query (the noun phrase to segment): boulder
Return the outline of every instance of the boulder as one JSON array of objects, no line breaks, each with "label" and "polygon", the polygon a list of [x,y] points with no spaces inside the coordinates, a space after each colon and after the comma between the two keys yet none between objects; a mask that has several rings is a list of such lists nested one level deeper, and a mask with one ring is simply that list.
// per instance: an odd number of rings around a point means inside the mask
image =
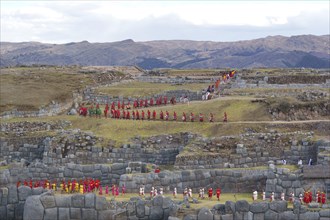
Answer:
[{"label": "boulder", "polygon": [[60,196],[55,196],[55,200],[57,208],[58,207],[71,207],[71,196],[69,195],[58,195]]},{"label": "boulder", "polygon": [[56,206],[55,201],[55,200],[54,196],[46,195],[42,195],[41,197],[40,195],[40,200],[42,203],[45,209],[52,208]]},{"label": "boulder", "polygon": [[67,113],[70,115],[77,115],[77,110],[73,108]]},{"label": "boulder", "polygon": [[40,196],[35,195],[27,198],[27,199],[24,206],[24,210],[23,219],[43,219],[44,215],[44,208],[40,200]]},{"label": "boulder", "polygon": [[59,208],[58,214],[59,212],[59,217],[57,217],[61,220],[70,220],[70,208]]},{"label": "boulder", "polygon": [[85,195],[85,207],[88,208],[95,208],[95,197],[96,197],[94,193],[89,193]]},{"label": "boulder", "polygon": [[287,209],[287,201],[274,201],[270,203],[269,204],[269,208],[274,211],[279,213],[282,212],[286,211]]},{"label": "boulder", "polygon": [[9,186],[8,187],[8,202],[9,204],[13,204],[18,202],[18,198],[17,189],[16,185],[11,185]]},{"label": "boulder", "polygon": [[136,216],[140,218],[143,218],[145,214],[145,202],[142,200],[138,200],[136,204]]},{"label": "boulder", "polygon": [[225,215],[221,215],[221,219],[224,220],[234,220],[234,218],[233,214],[227,214]]},{"label": "boulder", "polygon": [[[0,212],[1,216],[7,216],[7,207],[5,206],[0,206]],[[23,209],[24,211],[24,208]]]},{"label": "boulder", "polygon": [[85,199],[84,195],[76,194],[71,197],[71,201],[72,207],[81,208],[83,208],[85,204],[83,203],[85,203],[84,200]]},{"label": "boulder", "polygon": [[259,203],[254,203],[250,205],[250,211],[253,213],[263,213],[267,211],[269,207],[267,202],[261,202]]},{"label": "boulder", "polygon": [[324,210],[320,210],[319,215],[320,213],[320,217],[330,217],[330,209],[322,209]]},{"label": "boulder", "polygon": [[163,210],[161,206],[155,206],[151,208],[150,213],[149,219],[163,219]]},{"label": "boulder", "polygon": [[269,209],[269,210],[265,212],[264,220],[277,220],[278,218],[278,213],[274,211]]},{"label": "boulder", "polygon": [[170,208],[173,202],[172,201],[170,198],[171,197],[164,197],[163,199],[163,203],[162,208],[165,209]]},{"label": "boulder", "polygon": [[70,218],[73,219],[81,219],[81,209],[79,208],[75,208],[71,207],[70,210]]},{"label": "boulder", "polygon": [[192,215],[190,214],[185,216],[184,216],[183,220],[197,220],[197,216],[196,215]]},{"label": "boulder", "polygon": [[307,212],[299,215],[299,220],[319,220],[320,216],[318,212]]},{"label": "boulder", "polygon": [[226,214],[226,206],[223,204],[217,204],[213,206],[212,210],[213,210],[218,214],[222,215]]},{"label": "boulder", "polygon": [[153,200],[153,206],[158,206],[162,207],[163,203],[163,196],[159,195],[157,195]]},{"label": "boulder", "polygon": [[207,208],[203,208],[205,207],[201,208],[199,212],[198,213],[198,220],[213,220],[213,215],[211,211]]},{"label": "boulder", "polygon": [[115,210],[102,210],[104,211],[99,211],[98,214],[98,220],[113,220],[113,216],[112,218],[113,214],[114,216]]},{"label": "boulder", "polygon": [[248,212],[249,210],[249,203],[245,200],[240,200],[236,202],[236,207],[235,205],[236,211],[241,212]]},{"label": "boulder", "polygon": [[105,197],[101,196],[96,196],[96,201],[95,206],[96,210],[106,210],[108,208],[108,204]]},{"label": "boulder", "polygon": [[[24,207],[25,201],[21,201],[16,205],[15,210],[15,219],[23,219],[24,209]],[[2,215],[2,214],[0,215],[1,217]],[[1,210],[0,212],[1,214]]]},{"label": "boulder", "polygon": [[251,219],[256,220],[264,220],[265,216],[264,218],[265,214],[266,213],[254,213],[253,216],[253,218]]},{"label": "boulder", "polygon": [[298,220],[298,216],[296,215],[291,211],[287,211],[279,213],[278,220]]},{"label": "boulder", "polygon": [[97,219],[97,213],[95,209],[91,209],[83,208],[82,211],[82,220],[88,220]]},{"label": "boulder", "polygon": [[[57,219],[57,209],[56,207],[54,208],[47,208],[45,209],[44,220],[52,220]],[[62,218],[60,219],[62,220]]]},{"label": "boulder", "polygon": [[225,209],[226,213],[231,214],[235,213],[236,209],[235,207],[235,203],[231,201],[226,201],[225,204]]},{"label": "boulder", "polygon": [[30,187],[26,186],[20,186],[18,189],[18,197],[20,201],[23,201],[27,199],[27,197],[31,195],[32,193],[32,191]]},{"label": "boulder", "polygon": [[32,195],[39,195],[43,193],[44,189],[42,187],[38,187],[36,188],[32,188]]}]

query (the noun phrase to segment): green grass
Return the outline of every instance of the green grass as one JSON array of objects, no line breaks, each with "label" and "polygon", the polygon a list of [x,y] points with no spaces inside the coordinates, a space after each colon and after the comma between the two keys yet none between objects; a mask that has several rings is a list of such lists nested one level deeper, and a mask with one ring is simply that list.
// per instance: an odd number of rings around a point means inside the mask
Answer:
[{"label": "green grass", "polygon": [[[182,132],[190,132],[202,135],[206,137],[217,137],[227,135],[236,135],[244,132],[247,127],[258,131],[262,131],[266,128],[264,124],[258,124],[252,123],[261,120],[270,121],[267,111],[264,103],[251,103],[249,98],[244,97],[236,100],[235,97],[231,97],[232,100],[225,99],[216,99],[208,101],[203,101],[186,104],[181,104],[150,108],[151,110],[156,109],[158,119],[160,110],[164,111],[169,110],[171,119],[173,115],[173,111],[176,111],[180,120],[184,110],[188,115],[193,110],[197,120],[199,112],[204,113],[205,121],[201,123],[197,121],[193,122],[169,121],[140,121],[104,118],[98,119],[88,117],[70,116],[59,116],[35,118],[13,119],[2,119],[2,122],[29,121],[48,121],[69,120],[72,124],[72,128],[78,128],[84,131],[91,131],[97,136],[102,137],[108,140],[114,140],[117,147],[124,143],[128,143],[130,139],[137,136],[148,137],[155,135],[170,134],[174,134]],[[229,122],[239,122],[237,123],[223,123],[222,120],[224,110],[228,113]],[[215,123],[208,122],[208,112],[213,112],[215,116]],[[253,121],[245,125],[240,123],[240,121]]]},{"label": "green grass", "polygon": [[[206,207],[211,208],[216,204],[223,204],[227,201],[232,201],[245,200],[251,203],[253,202],[252,197],[252,192],[251,194],[247,193],[237,193],[235,199],[235,193],[221,193],[220,197],[220,201],[217,201],[217,200],[216,196],[213,196],[211,201],[207,198],[203,199],[199,199],[199,203],[195,204],[191,202],[193,201],[190,198],[190,204],[192,209],[199,209],[203,207]],[[130,198],[140,196],[136,193],[127,193],[127,194],[114,197],[111,195],[107,195],[106,198],[108,200],[114,199],[117,201],[129,201]],[[171,193],[165,193],[164,195],[165,197],[169,197],[174,201],[183,201],[183,195],[179,193],[175,199]],[[197,193],[193,193],[193,198],[198,198],[198,194]],[[147,192],[145,196],[149,196],[149,192]],[[257,201],[261,202],[261,198]]]},{"label": "green grass", "polygon": [[165,91],[177,90],[181,90],[200,91],[205,88],[207,88],[209,84],[205,84],[201,83],[201,84],[194,83],[190,84],[176,85],[161,83],[134,82],[131,82],[127,83],[123,83],[108,87],[99,87],[96,91],[97,93],[110,95],[114,96],[133,97],[139,97],[150,96],[154,95],[159,94]]}]

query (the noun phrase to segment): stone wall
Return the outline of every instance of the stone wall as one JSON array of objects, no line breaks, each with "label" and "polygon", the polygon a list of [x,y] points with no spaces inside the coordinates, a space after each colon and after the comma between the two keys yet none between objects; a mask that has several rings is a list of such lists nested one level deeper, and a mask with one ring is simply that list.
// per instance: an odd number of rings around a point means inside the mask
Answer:
[{"label": "stone wall", "polygon": [[[181,205],[174,202],[169,197],[157,196],[151,200],[147,199],[146,200],[136,197],[123,205],[112,201],[107,201],[104,197],[93,194],[56,195],[51,192],[47,192],[40,195],[34,195],[27,197],[26,202],[21,205],[22,209],[19,213],[24,215],[18,215],[16,219],[22,219],[26,220],[33,219],[38,219],[42,220],[49,219],[90,219],[101,220],[124,219],[128,220],[139,219],[153,220],[157,219],[172,220],[178,220],[180,215],[179,211]],[[288,203],[285,201],[261,202],[249,204],[246,200],[239,200],[235,202],[227,201],[223,204],[216,204],[212,209],[202,208],[195,214],[190,214],[182,216],[184,220],[241,220],[247,219],[256,220],[262,219],[267,220],[297,219],[304,220],[325,220],[330,218],[330,209],[315,210],[311,211],[301,204],[296,200],[293,205],[293,208],[288,208]],[[2,209],[1,214],[8,210]],[[14,218],[4,218],[8,220]]]},{"label": "stone wall", "polygon": [[170,165],[174,164],[176,157],[179,153],[179,149],[185,141],[184,134],[153,137],[143,140],[136,139],[133,144],[125,144],[120,147],[116,147],[111,144],[107,145],[101,142],[104,140],[95,136],[91,133],[85,132],[81,132],[78,130],[61,131],[53,137],[38,137],[0,138],[0,161],[5,159],[6,163],[15,162],[19,162],[23,159],[30,163],[39,160],[48,165],[63,165],[70,162],[78,164],[120,163],[124,162],[137,161],[149,163],[154,163],[160,165]]},{"label": "stone wall", "polygon": [[270,160],[278,161],[279,164],[284,158],[288,164],[297,164],[298,160],[302,159],[304,164],[308,164],[309,159],[312,158],[315,163],[317,160],[317,153],[318,145],[312,143],[305,138],[293,140],[289,143],[278,144],[284,140],[279,139],[289,135],[297,135],[295,134],[280,134],[276,132],[268,133],[247,134],[242,138],[258,140],[260,141],[254,145],[250,146],[242,144],[238,144],[231,146],[225,146],[220,142],[225,140],[216,141],[206,140],[199,142],[195,144],[199,149],[203,149],[203,152],[183,154],[178,155],[175,162],[175,167],[181,169],[219,168],[250,167],[269,165],[266,163]]},{"label": "stone wall", "polygon": [[4,133],[5,134],[13,134],[16,136],[23,136],[27,133],[31,132],[44,131],[52,131],[61,130],[71,125],[71,121],[60,120],[59,121],[51,122],[33,122],[25,121],[9,123],[1,123],[0,126],[0,131]]},{"label": "stone wall", "polygon": [[171,193],[176,186],[178,193],[182,193],[185,187],[191,187],[194,193],[196,194],[200,187],[206,188],[211,187],[215,188],[220,186],[223,192],[251,192],[255,190],[261,191],[265,184],[267,176],[267,170],[241,170],[219,169],[214,169],[212,170],[196,170],[170,171],[162,171],[159,173],[144,173],[134,175],[128,174],[122,175],[120,178],[120,185],[125,184],[127,191],[137,193],[140,186],[144,185],[147,193],[149,193],[152,187],[158,188],[163,186],[165,193]]},{"label": "stone wall", "polygon": [[31,162],[37,160],[37,159],[42,160],[45,147],[45,137],[32,137],[24,138],[20,137],[22,138],[1,138],[0,141],[0,161],[5,159],[6,163],[16,162],[14,161],[19,162],[23,159]]},{"label": "stone wall", "polygon": [[179,102],[181,97],[186,96],[191,101],[198,100],[202,100],[202,93],[200,92],[195,92],[187,90],[172,90],[163,92],[152,96],[148,96],[136,98],[130,97],[121,97],[123,96],[118,97],[107,95],[96,94],[94,90],[90,89],[92,90],[85,90],[84,92],[84,96],[83,101],[93,103],[97,103],[102,104],[104,105],[108,103],[109,104],[113,102],[117,103],[119,100],[120,102],[124,101],[126,105],[126,103],[131,102],[131,106],[135,100],[148,100],[148,104],[150,104],[150,99],[154,97],[154,102],[157,97],[163,96],[161,97],[167,96],[168,98],[168,103],[172,97],[176,97],[176,102]]},{"label": "stone wall", "polygon": [[293,192],[296,197],[298,198],[300,193],[302,193],[303,194],[305,190],[302,187],[301,180],[302,182],[303,178],[302,172],[300,169],[294,172],[290,172],[290,170],[286,168],[276,168],[274,164],[270,162],[267,177],[265,193],[266,191],[266,197],[269,197],[272,192],[276,193],[275,194],[275,198],[280,200],[280,196],[282,192],[286,195],[285,196],[289,197],[291,192]]},{"label": "stone wall", "polygon": [[[248,219],[249,220],[286,220],[290,219],[295,220],[295,219],[306,220],[326,220],[330,218],[330,209],[322,209],[318,211],[309,211],[306,207],[301,205],[299,201],[296,200],[293,205],[293,208],[288,208],[288,203],[284,201],[262,202],[249,204],[246,200],[240,200],[236,202],[228,201],[224,204],[217,204],[211,209],[204,208],[200,209],[197,215],[188,215],[183,218],[185,220],[244,220]],[[168,219],[175,220],[179,219],[174,217]]]},{"label": "stone wall", "polygon": [[93,219],[97,220],[114,219],[113,216],[116,212],[120,212],[120,210],[116,210],[109,206],[111,205],[106,201],[105,197],[95,195],[91,193],[82,195],[78,194],[63,196],[64,195],[56,196],[49,192],[41,195],[37,195],[28,197],[24,206],[23,220],[36,219],[42,220],[53,219]]},{"label": "stone wall", "polygon": [[326,166],[330,166],[330,142],[322,142],[317,145],[319,145],[318,148],[317,160],[317,164],[325,165]]},{"label": "stone wall", "polygon": [[[45,191],[46,190],[41,187],[37,188],[30,189],[32,188],[26,186],[22,186],[18,188],[14,184],[9,186],[0,188],[0,218],[6,220],[4,219],[11,220],[21,220],[23,219],[24,207],[26,200],[32,196],[36,196],[41,194],[45,192]],[[37,219],[36,217],[32,219]]]},{"label": "stone wall", "polygon": [[109,185],[114,184],[118,184],[121,175],[126,173],[127,163],[101,164],[84,165],[76,164],[69,163],[64,166],[48,166],[42,163],[34,163],[29,165],[29,167],[25,167],[19,164],[15,165],[13,163],[9,169],[0,170],[0,185],[4,186],[8,184],[16,184],[17,181],[22,181],[31,179],[34,180],[42,180],[47,179],[52,181],[55,180],[59,182],[64,179],[66,180],[70,180],[74,179],[78,180],[88,178],[96,178],[101,180],[102,184]]}]

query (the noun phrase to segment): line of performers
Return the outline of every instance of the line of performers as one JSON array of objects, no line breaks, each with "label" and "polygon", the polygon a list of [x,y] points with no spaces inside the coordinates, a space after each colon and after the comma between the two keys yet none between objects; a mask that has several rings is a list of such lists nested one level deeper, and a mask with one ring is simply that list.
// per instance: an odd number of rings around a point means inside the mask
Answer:
[{"label": "line of performers", "polygon": [[[154,197],[158,195],[163,195],[164,193],[164,188],[160,186],[158,190],[156,187],[151,187],[150,193],[150,197]],[[209,188],[208,191],[208,199],[211,200],[212,200],[213,195],[217,195],[216,196],[218,201],[220,201],[221,189],[219,188],[216,189],[215,194],[213,194],[213,188]],[[192,188],[187,188],[187,187],[184,189],[182,194],[184,198],[188,198],[188,199],[193,197]],[[204,188],[200,188],[199,191],[199,199],[205,199],[205,197]],[[140,186],[139,189],[139,196],[143,197],[144,195],[145,197],[145,188],[144,186]],[[173,192],[173,197],[176,198],[177,198],[178,192],[177,194],[177,189],[178,188],[174,187]]]},{"label": "line of performers", "polygon": [[[300,201],[305,203],[307,204],[313,202],[313,195],[311,191],[306,191],[308,192],[304,192],[304,195],[300,194],[299,199],[300,197]],[[315,201],[317,203],[325,204],[326,202],[326,194],[323,192],[318,191],[316,194],[314,202]]]},{"label": "line of performers", "polygon": [[[56,191],[60,191],[63,193],[81,193],[81,194],[93,192],[97,192],[100,194],[98,195],[103,195],[103,191],[100,180],[91,178],[88,178],[77,181],[77,180],[60,181],[60,184],[57,183],[56,180],[52,181],[52,182],[48,180],[34,180],[36,181],[28,180],[30,181],[24,180],[23,182],[19,181],[17,183],[17,188],[21,186],[27,186],[31,188],[36,188],[41,187],[45,189],[50,189]],[[123,196],[126,192],[126,188],[123,184],[120,191],[120,187],[114,184],[113,184],[111,188],[110,189],[113,196],[119,196],[119,190]],[[105,194],[108,195],[109,193],[109,186],[105,185]]]},{"label": "line of performers", "polygon": [[[149,109],[145,112],[144,110],[138,111],[140,110],[134,110],[128,111],[130,110],[111,109],[111,115],[108,115],[108,114],[107,106],[104,111],[104,117],[106,118],[110,117],[114,119],[139,120],[158,120],[156,119],[168,121],[171,120],[176,121],[178,120],[178,116],[176,112],[174,110],[172,117],[170,117],[170,115],[168,111],[163,112],[162,109],[159,113],[159,117],[158,119],[156,110],[150,111]],[[182,121],[185,122],[189,121],[193,122],[197,119],[195,115],[192,111],[190,114],[185,114],[187,113],[183,112],[181,118]],[[197,121],[204,122],[204,115],[201,113],[199,113]],[[209,113],[209,117],[208,118],[209,122],[214,122],[214,117],[213,113]],[[86,116],[84,112],[84,107],[79,108],[79,114],[83,116]],[[223,121],[227,123],[227,113],[225,112],[224,114]],[[99,112],[101,111],[98,105],[97,106],[96,111]],[[101,114],[96,114],[100,118],[101,118]],[[94,115],[92,114],[88,114],[92,117]]]},{"label": "line of performers", "polygon": [[[148,107],[165,105],[169,104],[169,103],[173,105],[176,104],[176,99],[177,98],[173,97],[168,101],[168,100],[167,96],[161,97],[163,96],[157,97],[154,101],[154,98],[150,98],[150,100],[146,99],[136,100],[133,102],[133,106],[132,107],[129,100],[126,104],[123,100],[122,102],[118,101],[116,105],[115,101],[110,104],[112,105],[106,104],[105,108],[103,112],[105,115],[111,110],[119,109],[123,110],[127,110],[140,108],[144,108]],[[83,103],[81,104],[79,111],[80,115],[86,116],[88,115],[93,116],[97,116],[95,117],[101,116],[102,112],[99,106],[99,104],[96,104],[95,109],[93,104],[88,107]]]},{"label": "line of performers", "polygon": [[[310,203],[313,201],[313,197],[312,192],[308,191],[306,191],[305,193],[304,191],[304,196],[301,192],[299,195],[299,201],[306,204]],[[319,190],[316,194],[315,200],[314,201],[318,203],[325,204],[326,202],[326,196],[324,192],[321,193]],[[295,196],[293,192],[290,193],[289,202],[293,203],[295,200]],[[253,202],[254,200],[255,202],[258,198],[258,192],[256,191],[254,191],[252,195]],[[276,193],[272,192],[269,197],[270,201],[274,201],[275,199],[275,194]],[[283,191],[280,196],[280,200],[285,201],[285,194]],[[266,199],[266,194],[264,191],[262,194],[262,200],[265,201]]]}]

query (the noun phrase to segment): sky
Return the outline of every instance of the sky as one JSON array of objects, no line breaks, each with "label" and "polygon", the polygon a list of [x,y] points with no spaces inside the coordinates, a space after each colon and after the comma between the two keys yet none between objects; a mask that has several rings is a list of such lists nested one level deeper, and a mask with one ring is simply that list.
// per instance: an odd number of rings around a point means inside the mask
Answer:
[{"label": "sky", "polygon": [[59,1],[52,0],[44,1],[25,1],[1,0],[1,30],[0,41],[17,42],[36,41],[46,43],[57,43],[80,42],[86,40],[90,42],[111,42],[129,39],[136,41],[171,40],[222,41],[220,42],[247,40],[277,35],[289,36],[306,34],[321,35],[330,34],[330,1],[306,1],[302,0],[290,1],[209,1],[180,1],[176,0],[168,1]]}]

